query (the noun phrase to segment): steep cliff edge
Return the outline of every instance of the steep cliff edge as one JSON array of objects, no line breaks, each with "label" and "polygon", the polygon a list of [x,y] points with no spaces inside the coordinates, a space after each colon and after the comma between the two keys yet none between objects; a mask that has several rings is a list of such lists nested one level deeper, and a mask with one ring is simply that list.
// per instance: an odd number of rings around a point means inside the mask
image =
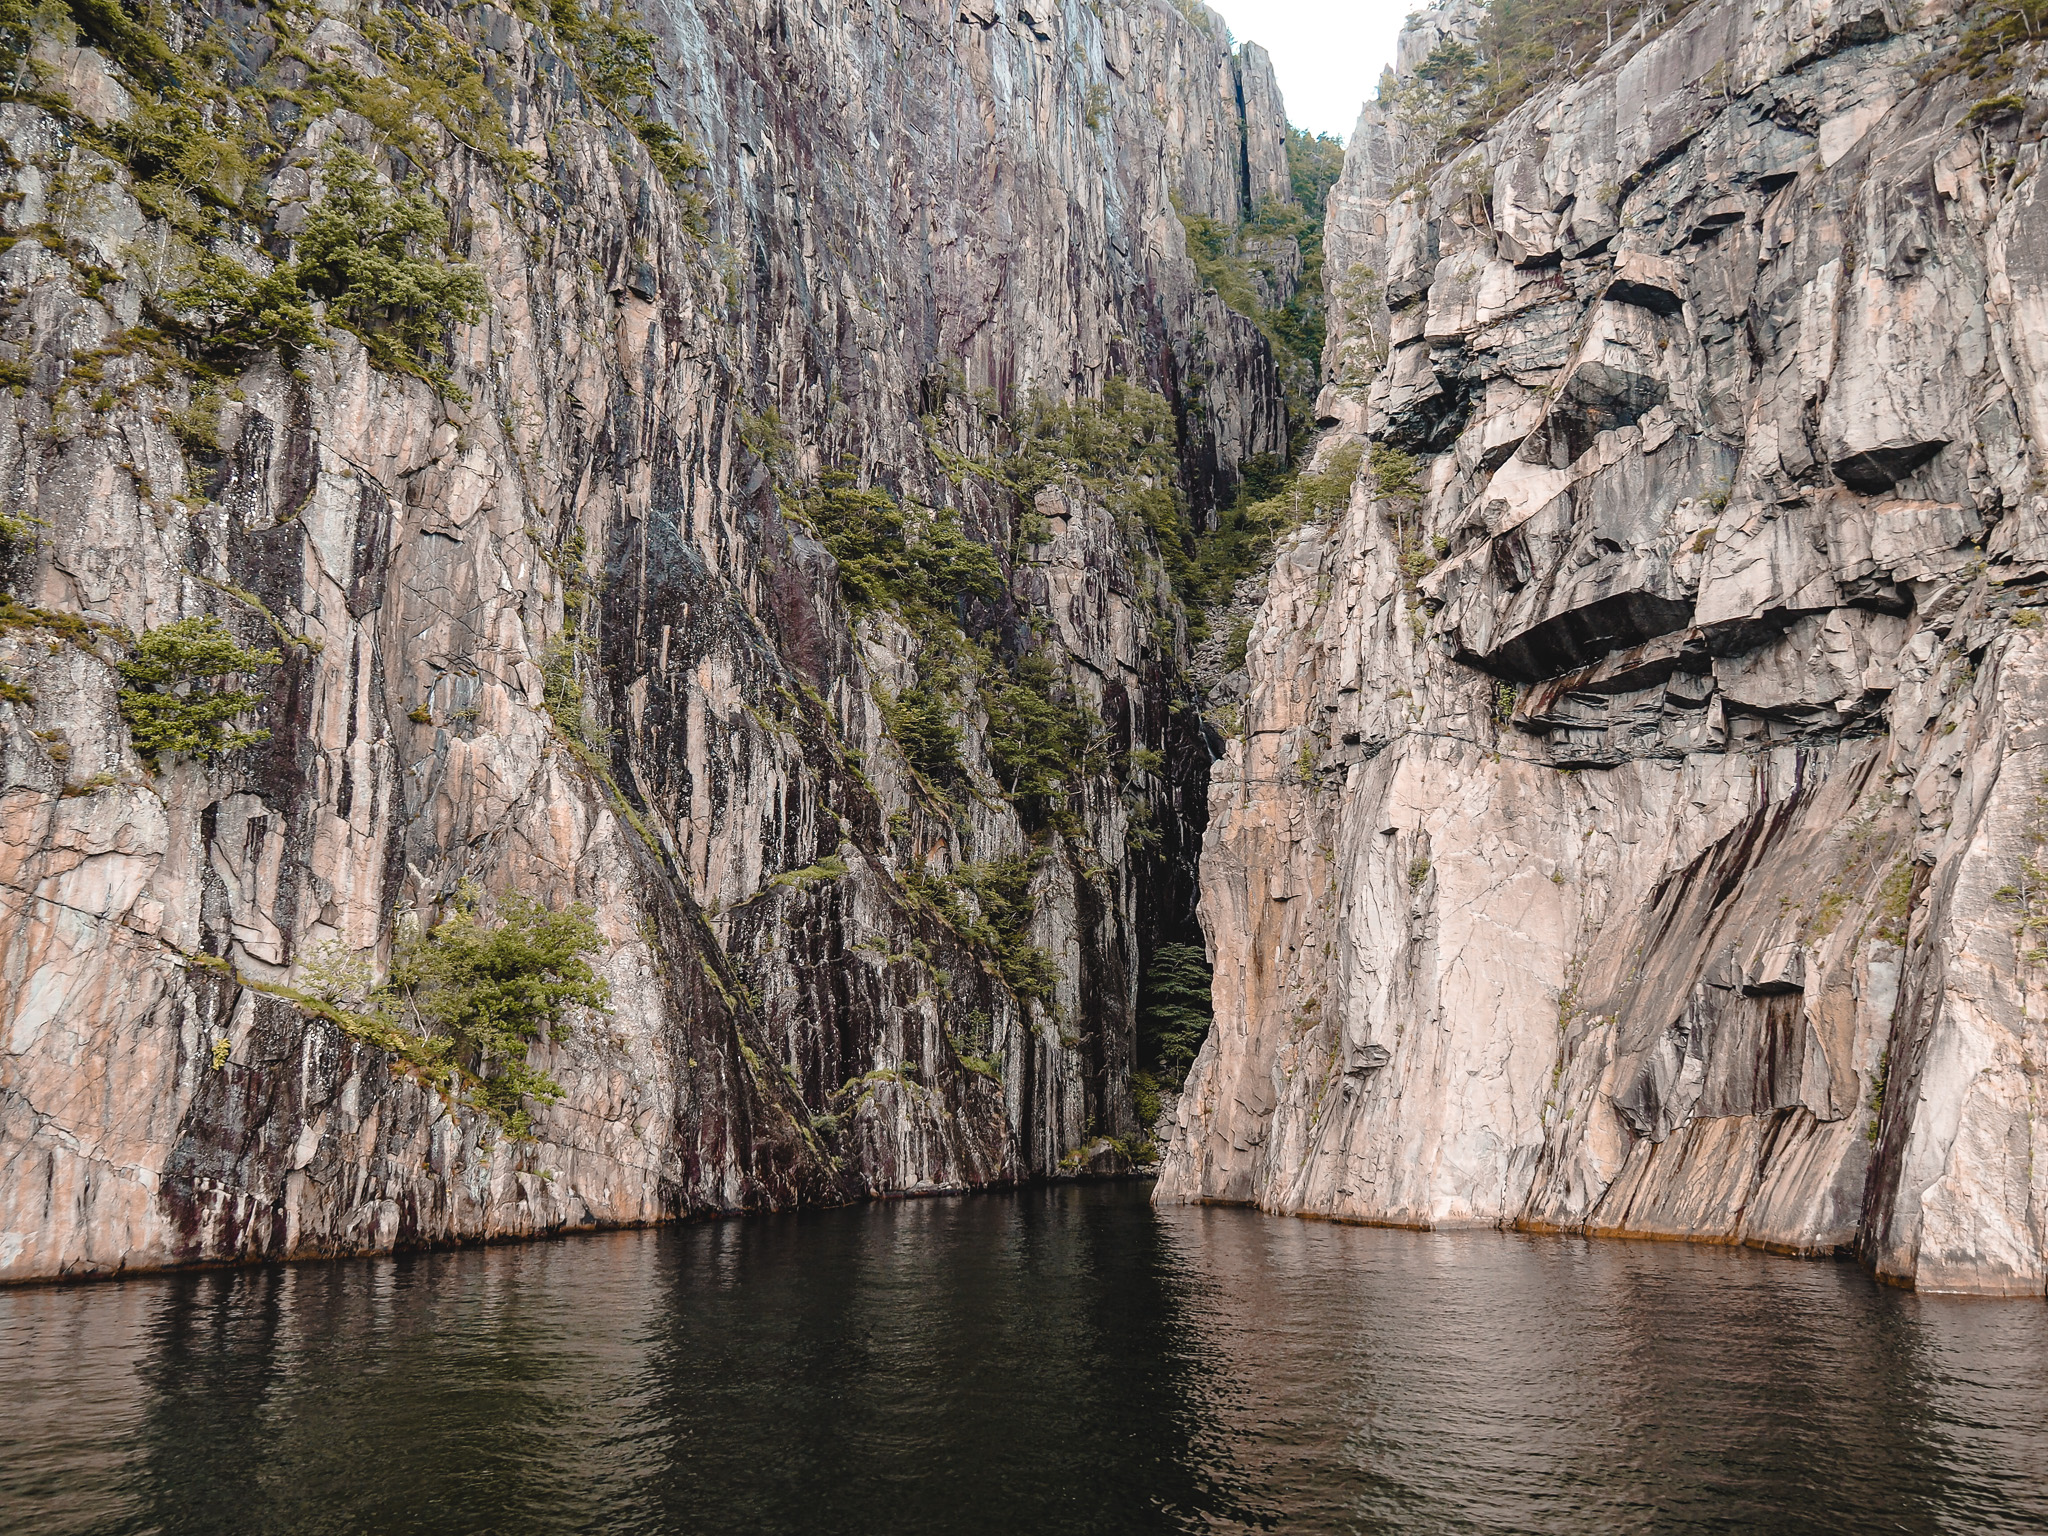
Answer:
[{"label": "steep cliff edge", "polygon": [[[555,6],[78,4],[8,10],[0,268],[0,546],[9,596],[0,623],[0,1280],[368,1249],[1017,1179],[1120,1156],[1139,1131],[1130,1093],[1136,980],[1159,923],[1185,920],[1208,754],[1179,680],[1186,634],[1163,561],[1258,459],[1287,452],[1280,374],[1268,339],[1198,278],[1182,220],[1229,230],[1289,185],[1271,70],[1198,5],[671,0],[643,17]],[[587,907],[608,1008],[518,1009],[534,969],[454,974],[434,933],[487,932],[507,893]],[[391,1001],[393,957],[444,988]]]},{"label": "steep cliff edge", "polygon": [[1201,877],[1218,1019],[1178,1105],[1157,1195],[1412,1225],[1490,1224],[1701,1239],[1863,1257],[1885,1278],[1930,1289],[2038,1295],[2048,1283],[2042,850],[2048,839],[2048,511],[2039,446],[2048,430],[2048,205],[2039,174],[2047,97],[2004,8],[1708,1],[1623,22],[1474,138],[1459,136],[1500,79],[1498,10],[1442,5],[1410,24],[1397,88],[1360,119],[1326,231],[1333,305],[1323,455],[1366,437],[1373,445],[1347,508],[1283,544],[1250,640],[1242,722],[1215,772]]}]

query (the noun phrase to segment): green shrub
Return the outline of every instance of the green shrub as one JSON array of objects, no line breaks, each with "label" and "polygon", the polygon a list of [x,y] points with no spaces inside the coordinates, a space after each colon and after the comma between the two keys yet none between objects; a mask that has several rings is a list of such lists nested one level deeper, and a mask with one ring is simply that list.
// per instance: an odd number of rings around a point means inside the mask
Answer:
[{"label": "green shrub", "polygon": [[129,639],[126,632],[97,620],[91,620],[76,612],[25,606],[9,595],[0,592],[0,634],[17,629],[39,628],[51,632],[64,641],[95,654],[95,642],[102,636],[114,638],[125,644]]},{"label": "green shrub", "polygon": [[[1290,453],[1303,452],[1312,433],[1313,397],[1320,384],[1320,363],[1326,335],[1323,232],[1327,195],[1342,171],[1344,147],[1340,139],[1289,128],[1285,146],[1292,201],[1263,201],[1240,226],[1182,213],[1190,256],[1204,285],[1213,288],[1229,307],[1252,322],[1266,338],[1280,368],[1290,428]],[[1274,240],[1292,240],[1298,251],[1299,276],[1290,294],[1276,306],[1264,303],[1257,281],[1263,276],[1268,291],[1278,290],[1282,274],[1265,245]],[[1251,499],[1263,499],[1274,488],[1260,485],[1250,490]]]},{"label": "green shrub", "polygon": [[451,1056],[473,1080],[474,1100],[516,1136],[531,1132],[524,1099],[548,1101],[561,1097],[560,1085],[527,1064],[527,1051],[534,1043],[567,1039],[564,1011],[574,1006],[604,1011],[610,1003],[609,985],[584,958],[603,947],[590,907],[577,903],[558,913],[513,892],[499,897],[495,925],[480,914],[475,893],[465,884],[444,922],[396,945],[389,980],[371,1000],[373,1010],[388,1013],[419,1036],[448,1041]]},{"label": "green shrub", "polygon": [[168,296],[174,307],[206,316],[205,340],[216,346],[243,347],[276,344],[291,352],[323,344],[311,301],[325,300],[328,318],[360,337],[378,366],[446,385],[446,369],[436,360],[445,326],[480,319],[489,298],[482,275],[473,265],[444,259],[448,225],[440,210],[416,185],[385,191],[369,161],[349,149],[336,149],[323,166],[323,197],[309,210],[289,261],[260,276],[230,258],[203,253],[188,283]]},{"label": "green shrub", "polygon": [[947,783],[962,770],[959,754],[961,734],[956,722],[958,710],[943,693],[921,682],[883,705],[886,725],[913,769],[936,784]]},{"label": "green shrub", "polygon": [[594,746],[585,717],[584,705],[585,695],[579,672],[581,648],[576,639],[557,637],[545,646],[540,664],[543,682],[543,706],[559,732],[569,741],[587,746]]},{"label": "green shrub", "polygon": [[435,122],[452,140],[480,153],[516,184],[528,174],[537,157],[512,147],[503,111],[487,86],[476,47],[414,8],[387,7],[372,14],[359,14],[359,25],[377,52],[385,74],[380,78],[366,78],[343,65],[314,69],[312,79],[377,126],[387,139],[420,164],[440,148],[422,120]]},{"label": "green shrub", "polygon": [[[1062,483],[1076,482],[1111,511],[1128,539],[1139,540],[1142,531],[1151,535],[1169,574],[1180,584],[1189,573],[1196,537],[1179,487],[1178,428],[1171,408],[1159,393],[1116,376],[1106,381],[1100,397],[1071,403],[1035,400],[1010,425],[1015,444],[994,477],[1030,508],[1039,492]],[[1025,514],[1029,527],[1019,529],[1026,542],[1039,542],[1042,522],[1034,510]]]},{"label": "green shrub", "polygon": [[672,181],[687,181],[694,172],[704,168],[707,163],[703,155],[687,137],[674,128],[644,116],[635,116],[632,121],[634,131],[646,149],[653,164]]},{"label": "green shrub", "polygon": [[[1363,448],[1351,442],[1333,451],[1322,471],[1284,474],[1276,482],[1260,479],[1271,493],[1255,499],[1249,477],[1232,506],[1218,515],[1215,527],[1197,540],[1197,556],[1189,573],[1178,584],[1184,602],[1195,609],[1227,601],[1239,581],[1262,565],[1278,536],[1347,506],[1363,457]],[[1191,633],[1198,638],[1206,632],[1206,623],[1190,622]]]},{"label": "green shrub", "polygon": [[1051,695],[1057,678],[1049,661],[1040,653],[1029,653],[1020,659],[1014,677],[995,676],[984,680],[983,700],[989,719],[987,746],[990,763],[1006,795],[1018,806],[1027,827],[1042,825],[1073,781],[1090,770],[1101,733],[1100,723],[1078,704],[1055,702]]},{"label": "green shrub", "polygon": [[976,1055],[962,1048],[955,1042],[955,1053],[962,1067],[972,1073],[985,1077],[998,1084],[1002,1082],[1000,1063],[993,1057]]},{"label": "green shrub", "polygon": [[834,853],[812,865],[797,869],[779,872],[770,879],[766,888],[787,887],[802,892],[843,879],[849,874],[849,867],[844,858]]},{"label": "green shrub", "polygon": [[915,517],[907,514],[885,490],[860,487],[854,474],[838,469],[821,476],[818,485],[798,500],[797,511],[815,529],[837,563],[842,588],[855,612],[895,609],[909,616],[945,617],[960,597],[999,598],[1006,584],[994,552],[962,531],[957,513],[947,508]]},{"label": "green shrub", "polygon": [[1406,452],[1379,442],[1370,445],[1368,465],[1379,494],[1386,497],[1419,498],[1423,493],[1420,462]]},{"label": "green shrub", "polygon": [[1874,1076],[1871,1097],[1871,1114],[1866,1126],[1865,1135],[1868,1142],[1875,1144],[1880,1138],[1890,1065],[1890,1048],[1888,1043],[1883,1050]]},{"label": "green shrub", "polygon": [[[475,891],[466,883],[457,891],[450,916],[437,927],[401,936],[394,945],[390,978],[373,987],[368,963],[333,940],[318,947],[299,961],[297,988],[235,976],[241,984],[284,998],[308,1015],[329,1020],[352,1038],[392,1054],[411,1072],[477,1107],[514,1137],[532,1134],[526,1100],[553,1101],[563,1095],[560,1086],[525,1060],[531,1044],[567,1038],[563,1016],[571,1006],[608,1010],[609,987],[584,958],[603,947],[589,907],[576,904],[559,913],[515,894],[499,898],[495,923],[482,917]],[[199,954],[189,963],[235,975],[229,963]]]},{"label": "green shrub", "polygon": [[373,970],[368,960],[350,950],[338,940],[330,939],[302,956],[296,967],[298,980],[315,996],[339,1007],[358,1008],[365,1007],[375,991]]},{"label": "green shrub", "polygon": [[150,765],[163,754],[218,755],[267,740],[269,732],[232,730],[232,721],[257,703],[261,695],[222,687],[226,678],[278,662],[278,652],[243,648],[217,618],[206,616],[182,620],[147,632],[136,642],[134,659],[117,664],[120,674],[131,686],[119,692],[119,708],[137,752]]},{"label": "green shrub", "polygon": [[[1421,147],[1425,164],[1448,157],[1463,143],[1473,141],[1548,81],[1573,79],[1597,61],[1610,41],[1621,37],[1645,10],[1644,0],[1619,0],[1610,7],[1588,6],[1577,0],[1491,0],[1480,22],[1478,48],[1448,37],[1439,42],[1409,79],[1396,85],[1390,73],[1382,75],[1376,100],[1405,127],[1412,143]],[[1685,0],[1657,7],[1666,22],[1685,11]]]},{"label": "green shrub", "polygon": [[[1969,21],[1953,54],[1936,68],[1941,72],[1961,70],[1974,80],[1989,77],[2003,80],[2011,73],[2020,51],[2048,38],[2048,0],[1987,0],[1968,11]],[[1988,103],[1990,116],[2003,109],[1997,104]],[[1973,115],[1969,121],[1974,125],[1984,118]],[[2013,111],[2024,107],[2024,99],[2019,99]]]},{"label": "green shrub", "polygon": [[[152,14],[153,7],[137,5],[146,20],[132,19],[119,0],[69,0],[73,18],[94,43],[140,81],[152,84],[173,84],[180,79],[179,60],[158,33],[163,18]],[[37,8],[46,17],[47,8]]]},{"label": "green shrub", "polygon": [[578,0],[550,0],[547,19],[558,43],[571,48],[583,85],[608,106],[622,110],[632,99],[652,96],[655,84],[654,38],[624,6],[611,15],[585,10]]},{"label": "green shrub", "polygon": [[1006,484],[1028,503],[1038,492],[1067,479],[1078,480],[1114,511],[1133,517],[1141,515],[1136,497],[1144,491],[1172,486],[1179,472],[1177,427],[1171,408],[1160,394],[1118,376],[1106,381],[1099,398],[1071,403],[1034,400],[1010,426],[1016,443],[1004,466]]},{"label": "green shrub", "polygon": [[1150,1072],[1140,1071],[1132,1074],[1131,1083],[1133,1106],[1141,1127],[1149,1130],[1158,1119],[1162,1108],[1160,1090],[1157,1078]]},{"label": "green shrub", "polygon": [[358,334],[381,366],[426,376],[446,323],[474,321],[483,314],[489,297],[482,274],[472,266],[440,259],[448,233],[444,215],[422,192],[410,187],[386,194],[368,162],[349,150],[335,150],[325,163],[323,199],[310,210],[293,252],[304,290],[328,302],[328,314]]},{"label": "green shrub", "polygon": [[[1036,910],[1030,888],[1039,860],[1031,854],[962,865],[944,877],[934,878],[915,871],[903,881],[907,890],[936,910],[963,940],[991,951],[997,972],[1019,1001],[1048,999],[1057,985],[1058,972],[1049,953],[1029,940],[1028,931]],[[960,899],[963,894],[973,897],[973,911]]]},{"label": "green shrub", "polygon": [[556,43],[572,58],[585,90],[627,122],[646,148],[653,163],[672,180],[683,181],[707,162],[681,132],[651,117],[645,107],[656,92],[656,39],[629,8],[616,5],[610,15],[584,8],[575,0],[551,0],[547,15]]},{"label": "green shrub", "polygon": [[1962,125],[1973,128],[2023,113],[2026,104],[2023,96],[2008,93],[1992,97],[1978,102],[1965,115]]},{"label": "green shrub", "polygon": [[771,405],[758,412],[741,412],[738,433],[742,447],[770,471],[779,483],[795,446],[777,408]]},{"label": "green shrub", "polygon": [[32,548],[39,542],[38,529],[49,527],[47,520],[24,514],[0,513],[0,555],[5,555],[15,548]]},{"label": "green shrub", "polygon": [[[1878,890],[1876,908],[1880,920],[1877,935],[1903,947],[1908,935],[1914,890],[1914,867],[1909,859],[1901,859],[1887,873]],[[2036,872],[2031,869],[2027,872],[2032,877]]]},{"label": "green shrub", "polygon": [[1185,231],[1189,255],[1204,286],[1214,290],[1230,308],[1267,331],[1277,350],[1278,339],[1270,333],[1270,314],[1262,304],[1254,282],[1253,270],[1241,252],[1243,228],[1203,216],[1182,213],[1180,217]]},{"label": "green shrub", "polygon": [[36,89],[41,70],[27,58],[35,42],[48,37],[64,47],[75,39],[75,27],[64,0],[0,0],[0,73],[4,78],[10,95]]},{"label": "green shrub", "polygon": [[198,325],[184,327],[196,340],[213,349],[231,350],[276,346],[287,354],[326,346],[325,339],[298,272],[289,262],[260,275],[231,257],[203,251],[196,257],[184,284],[165,295],[172,308],[201,316]]}]

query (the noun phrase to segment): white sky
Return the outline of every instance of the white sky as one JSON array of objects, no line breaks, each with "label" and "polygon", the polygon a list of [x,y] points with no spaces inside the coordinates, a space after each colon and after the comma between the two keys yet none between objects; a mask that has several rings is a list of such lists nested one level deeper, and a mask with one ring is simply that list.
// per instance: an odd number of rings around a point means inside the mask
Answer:
[{"label": "white sky", "polygon": [[1271,54],[1289,119],[1296,127],[1349,138],[1362,103],[1371,97],[1383,66],[1392,63],[1394,42],[1407,12],[1421,9],[1426,0],[1207,0],[1225,18],[1238,42],[1257,42]]}]

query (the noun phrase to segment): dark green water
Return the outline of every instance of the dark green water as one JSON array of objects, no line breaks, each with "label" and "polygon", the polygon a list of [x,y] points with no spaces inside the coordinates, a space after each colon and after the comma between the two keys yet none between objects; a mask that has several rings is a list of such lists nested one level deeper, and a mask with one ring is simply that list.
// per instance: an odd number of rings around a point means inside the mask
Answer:
[{"label": "dark green water", "polygon": [[0,1292],[0,1529],[12,1533],[672,1532],[1617,1531],[2048,1531],[2048,1306],[1919,1298],[1877,1287],[1855,1268],[1680,1246],[1357,1229],[1213,1209],[1153,1213],[1140,1185],[912,1202],[487,1250]]}]

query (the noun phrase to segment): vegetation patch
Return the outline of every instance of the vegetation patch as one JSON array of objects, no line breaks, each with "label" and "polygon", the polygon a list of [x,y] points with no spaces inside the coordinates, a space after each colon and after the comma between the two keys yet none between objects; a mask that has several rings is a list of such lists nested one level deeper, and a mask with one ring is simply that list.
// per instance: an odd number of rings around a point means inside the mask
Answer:
[{"label": "vegetation patch", "polygon": [[1155,1125],[1162,1111],[1162,1101],[1159,1081],[1151,1071],[1139,1070],[1130,1075],[1133,1106],[1141,1126],[1148,1131]]},{"label": "vegetation patch", "polygon": [[962,598],[997,599],[1006,587],[1001,566],[992,550],[963,532],[957,511],[908,512],[883,489],[860,486],[854,473],[836,469],[821,476],[817,486],[796,500],[795,513],[818,534],[836,561],[842,590],[855,613],[894,609],[913,619],[948,619]]},{"label": "vegetation patch", "polygon": [[1228,601],[1239,581],[1263,567],[1279,537],[1346,507],[1365,456],[1361,445],[1350,442],[1332,451],[1320,470],[1278,475],[1262,483],[1248,478],[1234,506],[1218,514],[1215,527],[1198,538],[1189,571],[1179,584],[1183,601],[1190,607],[1190,636],[1199,639],[1209,631],[1202,611]]},{"label": "vegetation patch", "polygon": [[998,673],[985,681],[983,696],[989,719],[987,747],[991,764],[1007,797],[1016,805],[1027,830],[1046,824],[1063,809],[1065,792],[1074,780],[1102,768],[1100,723],[1075,702],[1055,699],[1058,678],[1043,654],[1028,653],[1019,660],[1012,675]]},{"label": "vegetation patch", "polygon": [[1420,603],[1420,580],[1437,565],[1440,555],[1435,544],[1425,534],[1422,503],[1424,492],[1420,463],[1408,453],[1377,441],[1370,446],[1367,463],[1383,517],[1393,535],[1394,550],[1401,580],[1410,600],[1410,616],[1419,638],[1423,621]]},{"label": "vegetation patch", "polygon": [[[1929,77],[1960,72],[1972,80],[2002,83],[2013,77],[2025,51],[2048,39],[2048,0],[1985,0],[1968,10],[1968,21],[1954,51],[1937,64]],[[2024,99],[2010,93],[1979,102],[1966,120],[1970,126],[2024,110]]]},{"label": "vegetation patch", "polygon": [[1889,1075],[1891,1052],[1889,1042],[1883,1049],[1874,1078],[1871,1094],[1871,1111],[1865,1134],[1866,1140],[1873,1145],[1879,1140]]},{"label": "vegetation patch", "polygon": [[754,899],[770,890],[781,888],[804,892],[838,881],[849,874],[849,866],[844,859],[835,854],[803,868],[779,872],[772,877]]},{"label": "vegetation patch", "polygon": [[1875,936],[1903,946],[1913,890],[1913,866],[1907,858],[1896,859],[1868,897],[1873,876],[1893,847],[1894,835],[1880,820],[1882,805],[1874,802],[1863,804],[1840,835],[1837,867],[1808,904],[1800,926],[1803,941],[1816,944],[1833,932],[1859,900],[1868,900],[1868,916],[1876,918]]},{"label": "vegetation patch", "polygon": [[1050,953],[1029,941],[1029,929],[1035,910],[1029,889],[1039,861],[1029,854],[963,865],[939,878],[912,871],[903,882],[911,894],[937,912],[964,942],[987,949],[1004,984],[1021,1001],[1049,999],[1059,978]]},{"label": "vegetation patch", "polygon": [[[543,558],[562,583],[563,624],[561,632],[545,645],[538,663],[543,680],[543,706],[561,737],[596,771],[610,779],[601,754],[608,748],[607,733],[591,721],[582,676],[593,647],[584,623],[597,591],[589,569],[586,537],[579,530],[554,551],[543,548]],[[538,539],[540,531],[530,528],[528,533]]]},{"label": "vegetation patch", "polygon": [[[322,171],[325,192],[288,243],[275,230],[268,188],[307,123],[343,108],[368,122],[378,145],[430,177],[457,145],[495,169],[513,203],[539,218],[528,190],[540,158],[513,147],[504,112],[486,82],[483,47],[448,22],[402,6],[351,14],[379,61],[374,75],[312,52],[304,13],[261,9],[241,21],[237,42],[219,25],[172,50],[170,11],[156,0],[0,0],[0,66],[13,94],[62,117],[78,141],[126,166],[137,201],[172,230],[168,288],[145,298],[154,319],[202,371],[233,362],[240,351],[276,345],[288,354],[323,345],[330,323],[360,335],[378,367],[419,376],[455,396],[442,346],[447,325],[477,320],[489,302],[480,272],[450,253],[446,219],[417,181],[386,189],[371,158],[337,148]],[[683,134],[650,116],[658,56],[654,37],[625,6],[586,10],[574,0],[520,0],[515,8],[538,28],[592,100],[628,126],[663,175],[685,182],[705,163]],[[134,103],[125,120],[101,127],[78,116],[30,51],[40,38],[68,42],[80,31],[116,64]],[[88,295],[122,274],[98,269],[67,251]],[[246,254],[252,238],[283,256],[273,264]],[[686,218],[693,229],[702,221],[695,195],[685,193]]]},{"label": "vegetation patch", "polygon": [[1422,150],[1417,176],[1472,143],[1546,84],[1578,78],[1649,12],[1654,26],[1666,26],[1686,11],[1688,0],[1623,0],[1596,8],[1571,0],[1492,0],[1479,20],[1477,46],[1452,38],[1442,39],[1407,81],[1395,82],[1390,70],[1382,75],[1376,101],[1402,124]]},{"label": "vegetation patch", "polygon": [[944,692],[926,680],[893,697],[885,697],[882,702],[885,725],[912,770],[931,784],[945,787],[963,772],[960,756],[961,732],[956,722],[958,710]]},{"label": "vegetation patch", "polygon": [[1106,381],[1099,397],[1071,403],[1036,400],[1009,423],[1013,446],[993,476],[1029,507],[1041,491],[1066,483],[1078,484],[1111,511],[1128,538],[1151,532],[1172,572],[1190,534],[1178,485],[1178,428],[1170,406],[1160,394],[1119,376]]},{"label": "vegetation patch", "polygon": [[228,687],[228,679],[279,662],[277,651],[255,651],[241,646],[217,618],[206,616],[182,620],[150,631],[136,641],[133,659],[116,664],[128,686],[119,692],[119,709],[136,751],[152,768],[162,755],[217,756],[267,740],[267,730],[235,730],[232,722],[260,701],[260,695]]},{"label": "vegetation patch", "polygon": [[[558,47],[573,60],[580,80],[588,92],[628,124],[658,169],[673,182],[684,183],[707,162],[684,134],[654,118],[649,111],[656,90],[656,38],[630,9],[616,5],[609,15],[595,8],[586,10],[577,0],[549,0],[545,16]],[[515,6],[527,14],[534,9],[533,0],[515,0]]]},{"label": "vegetation patch", "polygon": [[[1227,306],[1253,323],[1267,339],[1281,371],[1292,435],[1289,454],[1299,455],[1307,444],[1326,331],[1323,233],[1328,193],[1342,173],[1343,143],[1332,135],[1311,135],[1290,127],[1285,145],[1292,201],[1262,201],[1249,218],[1235,226],[1181,211],[1189,254],[1205,287],[1213,288]],[[1284,280],[1277,250],[1292,244],[1300,276],[1284,299],[1279,296]]]},{"label": "vegetation patch", "polygon": [[47,521],[27,514],[0,513],[0,558],[19,549],[33,548],[38,543],[38,530],[49,526]]},{"label": "vegetation patch", "polygon": [[[987,718],[989,757],[1003,794],[1018,807],[1028,827],[1044,826],[1059,817],[1070,781],[1088,770],[1101,725],[1076,703],[1059,698],[1062,683],[1044,655],[1028,651],[1006,663],[993,642],[969,637],[970,603],[997,604],[1008,588],[997,553],[967,533],[953,509],[914,509],[843,468],[825,473],[814,487],[791,499],[791,514],[815,532],[835,558],[843,593],[855,614],[889,613],[918,637],[917,679],[900,693],[880,700],[887,728],[911,768],[930,786],[942,790],[964,782],[961,721],[970,688]],[[1047,407],[1035,412],[1002,483],[1026,496],[1072,470],[1068,452],[1097,425],[1097,414],[1077,407]],[[778,423],[763,415],[742,430],[756,456],[772,464],[788,454]],[[1146,409],[1147,423],[1132,436],[1106,433],[1116,446],[1104,456],[1132,461],[1145,457],[1158,424]],[[1169,418],[1162,454],[1173,465]],[[1162,491],[1169,519],[1176,507],[1171,489]]]},{"label": "vegetation patch", "polygon": [[336,149],[323,165],[323,199],[311,208],[295,245],[293,259],[260,276],[233,258],[202,256],[189,283],[166,296],[175,310],[197,316],[208,346],[240,349],[274,343],[290,352],[324,344],[311,303],[324,300],[328,319],[359,336],[379,367],[424,378],[446,392],[451,387],[440,352],[446,325],[480,319],[489,297],[479,270],[444,257],[447,228],[443,213],[414,185],[386,192],[369,162],[349,149]]},{"label": "vegetation patch", "polygon": [[512,892],[497,898],[495,922],[483,915],[476,891],[465,882],[442,923],[398,939],[387,982],[371,988],[367,964],[331,949],[301,968],[304,992],[282,991],[307,1011],[333,1021],[354,1037],[391,1052],[426,1079],[455,1075],[461,1096],[517,1138],[532,1134],[527,1101],[550,1102],[563,1096],[559,1084],[527,1063],[528,1049],[544,1040],[558,1043],[569,1036],[565,1016],[572,1007],[607,1011],[611,991],[586,958],[603,950],[591,908],[578,903],[558,912]]}]

